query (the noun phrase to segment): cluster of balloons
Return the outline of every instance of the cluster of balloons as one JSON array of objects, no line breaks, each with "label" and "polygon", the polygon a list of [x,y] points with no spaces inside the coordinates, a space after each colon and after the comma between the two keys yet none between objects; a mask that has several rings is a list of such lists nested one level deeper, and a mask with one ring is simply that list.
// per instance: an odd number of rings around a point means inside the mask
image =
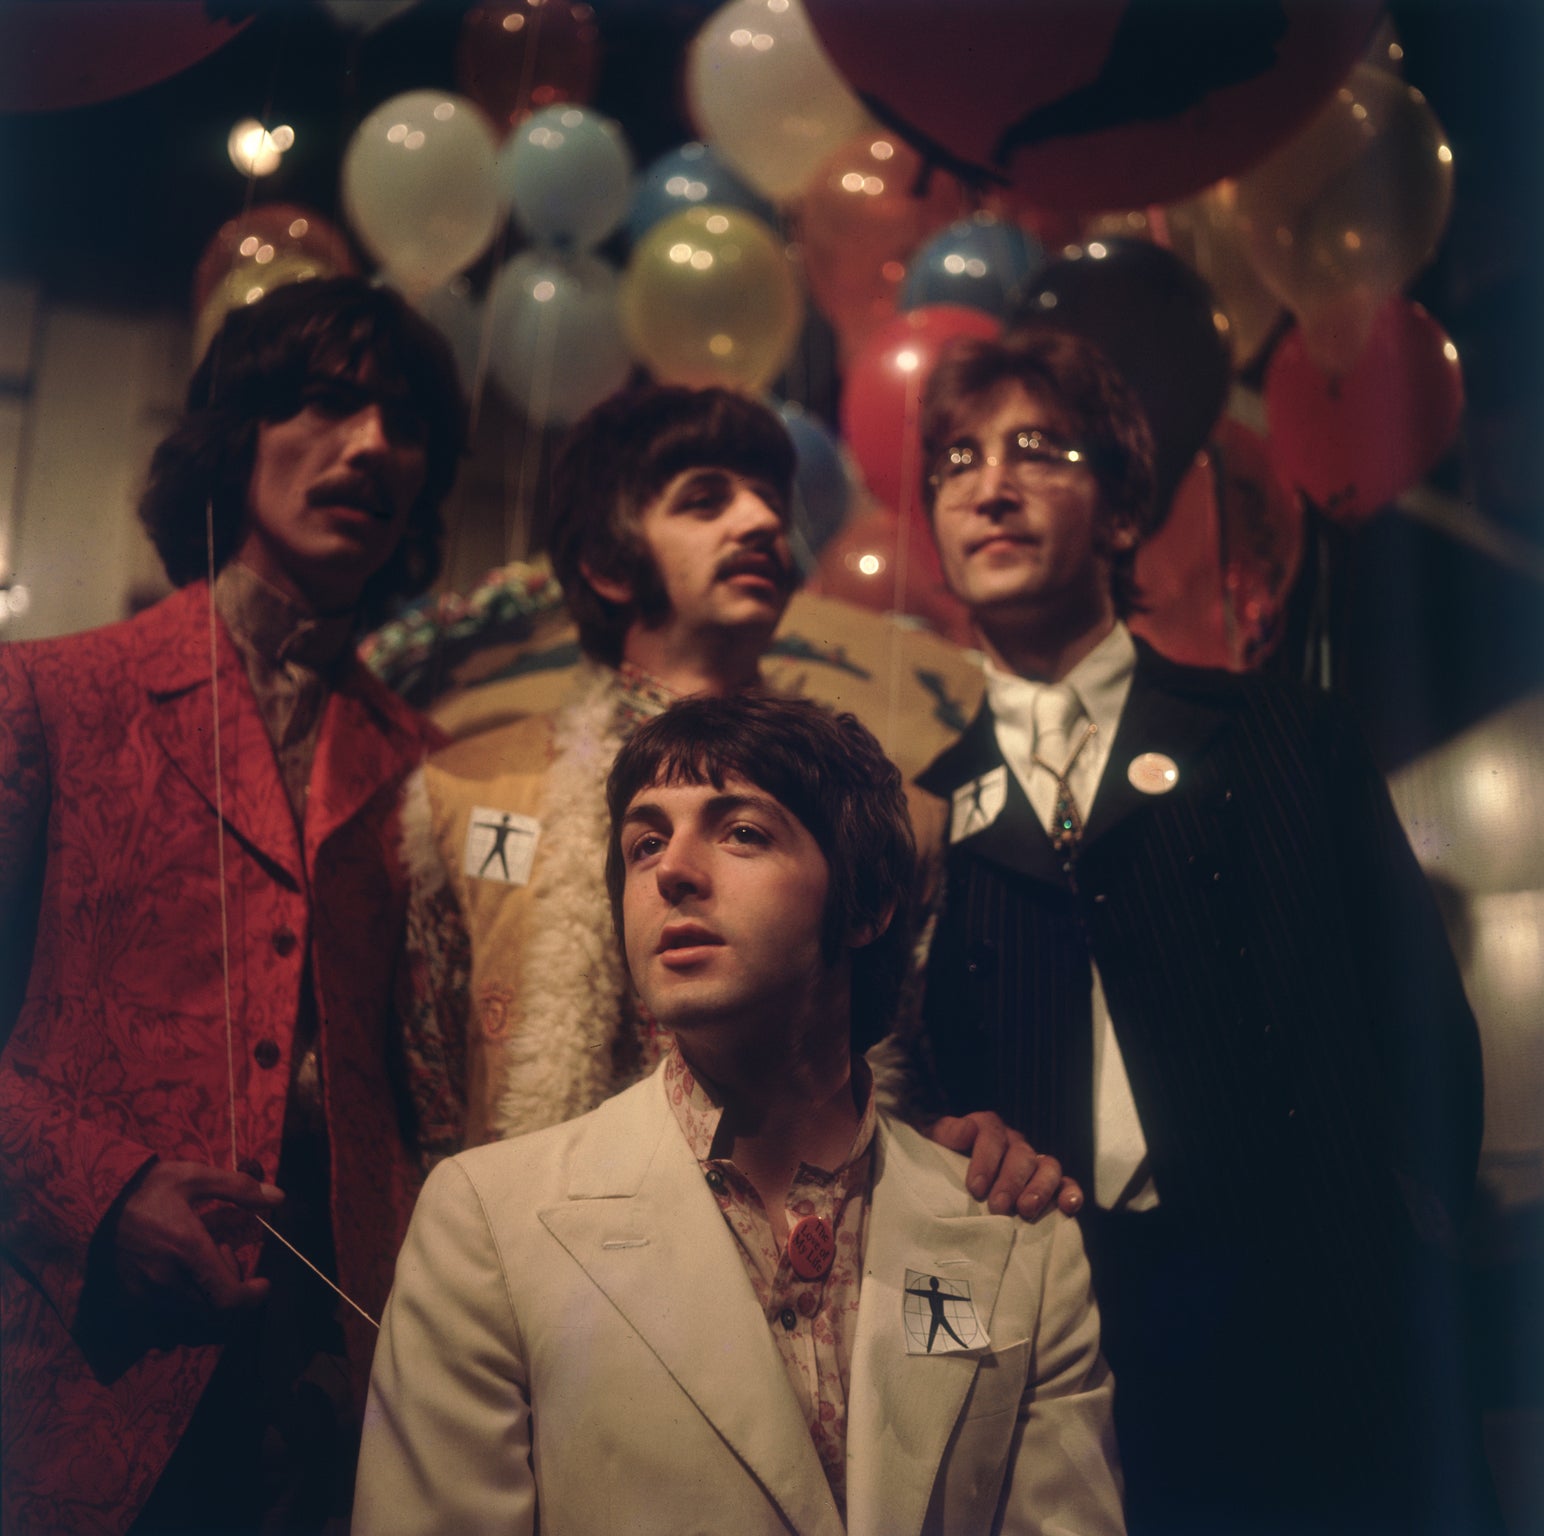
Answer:
[{"label": "cluster of balloons", "polygon": [[[821,422],[781,405],[800,450],[800,557],[830,592],[922,615],[949,634],[964,621],[943,588],[921,518],[916,426],[922,382],[949,340],[1048,321],[1096,339],[1136,389],[1155,432],[1160,490],[1174,523],[1144,558],[1153,587],[1172,594],[1171,610],[1210,615],[1170,647],[1244,666],[1268,648],[1297,559],[1294,490],[1337,519],[1365,518],[1432,466],[1456,433],[1462,387],[1452,343],[1401,292],[1431,255],[1451,209],[1451,155],[1427,103],[1393,71],[1357,61],[1377,25],[1377,0],[1216,7],[1201,40],[1140,0],[1058,12],[1056,49],[1045,48],[1038,6],[952,0],[950,22],[973,47],[941,50],[933,28],[900,24],[890,0],[729,0],[706,17],[687,54],[683,93],[700,137],[637,171],[620,128],[589,106],[602,44],[591,9],[573,0],[481,0],[465,13],[455,95],[421,90],[391,99],[362,122],[343,161],[343,205],[354,236],[380,268],[451,335],[468,370],[480,356],[502,391],[536,424],[567,424],[643,366],[659,380],[765,392],[791,360],[811,302],[834,330],[842,361],[841,444]],[[348,241],[305,210],[273,208],[221,231],[200,269],[200,328],[273,282],[349,264]],[[1264,364],[1266,443],[1218,422],[1239,369]],[[492,250],[494,271],[481,314],[460,275]],[[1197,559],[1218,577],[1203,606],[1196,601]],[[852,521],[853,483],[860,475],[874,504]]]}]

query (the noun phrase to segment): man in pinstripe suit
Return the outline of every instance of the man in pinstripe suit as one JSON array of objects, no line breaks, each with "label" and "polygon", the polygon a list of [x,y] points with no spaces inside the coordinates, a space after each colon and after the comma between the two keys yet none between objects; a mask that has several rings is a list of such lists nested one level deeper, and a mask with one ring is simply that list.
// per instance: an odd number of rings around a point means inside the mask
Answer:
[{"label": "man in pinstripe suit", "polygon": [[1485,1528],[1487,1501],[1452,1304],[1452,1250],[1474,1179],[1482,1119],[1478,1036],[1432,899],[1358,733],[1336,701],[1268,679],[1178,667],[1133,639],[1120,619],[1134,605],[1133,554],[1154,521],[1150,434],[1129,390],[1088,342],[1045,330],[997,342],[959,342],[930,378],[923,404],[925,495],[947,582],[971,610],[986,657],[986,696],[976,720],[918,781],[935,799],[944,869],[917,1052],[944,1107],[986,1103],[1063,1161],[1094,1198],[1084,1221],[1113,1369],[1131,1529],[1137,1532],[1453,1531]]}]

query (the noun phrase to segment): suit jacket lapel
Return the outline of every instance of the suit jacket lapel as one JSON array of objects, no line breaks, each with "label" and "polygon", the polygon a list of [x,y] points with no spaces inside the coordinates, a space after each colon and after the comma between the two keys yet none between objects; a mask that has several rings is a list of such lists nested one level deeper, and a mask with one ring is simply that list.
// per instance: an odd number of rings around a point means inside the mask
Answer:
[{"label": "suit jacket lapel", "polygon": [[1138,660],[1131,688],[1085,829],[1084,844],[1100,839],[1138,809],[1152,804],[1155,797],[1134,787],[1128,775],[1130,764],[1144,753],[1157,753],[1171,759],[1178,771],[1177,790],[1184,791],[1192,764],[1196,763],[1208,741],[1228,715],[1216,702],[1194,686],[1173,687],[1172,664],[1138,641]]},{"label": "suit jacket lapel", "polygon": [[169,757],[212,809],[220,803],[226,825],[267,859],[283,868],[298,887],[303,881],[299,841],[272,749],[239,655],[222,622],[214,625],[219,689],[219,782],[216,786],[208,585],[199,581],[182,589],[154,610],[140,632],[138,656],[141,686],[146,690],[148,726]]},{"label": "suit jacket lapel", "polygon": [[[979,1366],[976,1353],[908,1355],[902,1315],[907,1268],[968,1282],[978,1318],[988,1330],[1013,1240],[1012,1224],[997,1218],[941,1212],[918,1183],[903,1145],[883,1123],[878,1134],[878,1161],[865,1245],[864,1273],[849,1392],[849,1536],[881,1536],[921,1530],[939,1469]],[[952,1210],[963,1211],[967,1199],[961,1188]],[[1019,1341],[992,1337],[993,1348]]]},{"label": "suit jacket lapel", "polygon": [[329,696],[317,742],[305,815],[305,839],[308,865],[314,865],[315,854],[329,836],[359,812],[384,786],[400,776],[419,756],[420,739],[403,707],[356,660],[350,660]]},{"label": "suit jacket lapel", "polygon": [[576,1176],[566,1203],[539,1211],[537,1216],[605,1295],[772,1498],[797,1532],[841,1536],[841,1520],[785,1369],[746,1277],[743,1261],[690,1151],[672,1123],[657,1077],[644,1090],[616,1103],[629,1120],[608,1133],[609,1152],[585,1165]]},{"label": "suit jacket lapel", "polygon": [[956,791],[1000,769],[1004,777],[1004,799],[1001,811],[984,826],[950,845],[1036,880],[1054,884],[1065,884],[1062,862],[1028,800],[1016,774],[1005,763],[996,738],[995,725],[988,703],[984,699],[975,717],[958,742],[939,757],[917,780],[919,785],[951,805]]}]

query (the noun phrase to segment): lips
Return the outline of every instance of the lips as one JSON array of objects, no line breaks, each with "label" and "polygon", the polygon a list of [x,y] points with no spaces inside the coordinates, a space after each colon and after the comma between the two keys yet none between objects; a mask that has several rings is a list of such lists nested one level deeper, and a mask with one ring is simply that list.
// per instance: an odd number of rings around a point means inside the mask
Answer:
[{"label": "lips", "polygon": [[657,949],[658,962],[667,970],[678,971],[690,970],[706,960],[717,949],[723,947],[723,940],[709,929],[694,922],[668,925],[661,934]]},{"label": "lips", "polygon": [[1040,538],[1027,534],[998,530],[980,539],[967,543],[967,554],[972,555],[995,549],[1018,548],[1034,548],[1041,542]]},{"label": "lips", "polygon": [[720,946],[724,941],[711,930],[702,925],[693,923],[670,924],[662,931],[657,948],[659,952],[665,953],[681,949]]}]

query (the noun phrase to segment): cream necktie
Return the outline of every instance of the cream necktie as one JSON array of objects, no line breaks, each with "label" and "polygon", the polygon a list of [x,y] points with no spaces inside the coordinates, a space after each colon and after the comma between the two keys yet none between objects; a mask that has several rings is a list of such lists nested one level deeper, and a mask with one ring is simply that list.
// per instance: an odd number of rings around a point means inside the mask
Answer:
[{"label": "cream necktie", "polygon": [[1032,713],[1035,734],[1032,755],[1034,764],[1049,773],[1056,782],[1056,795],[1049,830],[1053,845],[1060,852],[1075,846],[1081,837],[1083,825],[1082,816],[1069,781],[1076,760],[1095,731],[1094,723],[1088,720],[1076,691],[1067,684],[1044,685],[1035,696]]}]

